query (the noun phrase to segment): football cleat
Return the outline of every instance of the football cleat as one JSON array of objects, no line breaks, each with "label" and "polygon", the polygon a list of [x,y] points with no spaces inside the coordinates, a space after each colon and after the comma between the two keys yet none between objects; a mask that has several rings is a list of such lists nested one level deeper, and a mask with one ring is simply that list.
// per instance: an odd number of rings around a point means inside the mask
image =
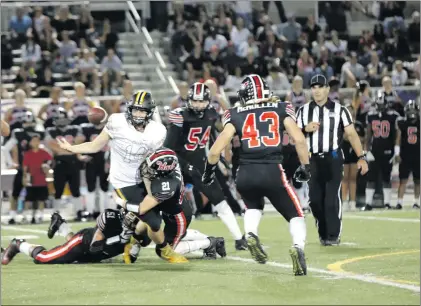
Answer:
[{"label": "football cleat", "polygon": [[62,223],[66,222],[61,216],[59,213],[60,212],[55,212],[51,215],[51,219],[47,234],[49,239],[52,239],[60,227]]},{"label": "football cleat", "polygon": [[26,240],[20,239],[13,238],[9,245],[3,253],[2,260],[2,265],[8,265],[19,252],[20,252],[19,247],[22,242],[26,242],[24,241]]},{"label": "football cleat", "polygon": [[401,210],[403,208],[402,205],[398,203],[395,207],[396,210]]},{"label": "football cleat", "polygon": [[203,253],[203,259],[216,259],[216,245],[217,241],[215,237],[208,237],[208,238],[210,241],[210,245],[208,248],[204,249]]},{"label": "football cleat", "polygon": [[221,256],[222,257],[226,257],[227,253],[226,255],[225,241],[223,237],[216,237],[216,250],[217,254]]},{"label": "football cleat", "polygon": [[172,249],[170,245],[167,244],[166,246],[160,249],[160,257],[165,260],[171,263],[187,263],[188,261],[185,257],[177,253]]},{"label": "football cleat", "polygon": [[336,239],[329,239],[324,241],[324,246],[338,246],[340,243],[340,239],[338,238]]},{"label": "football cleat", "polygon": [[245,238],[245,235],[243,235],[242,239],[236,240],[235,243],[235,249],[239,251],[242,250],[247,250],[248,246],[247,247],[247,242]]},{"label": "football cleat", "polygon": [[420,205],[418,203],[414,203],[412,207],[414,209],[420,209]]},{"label": "football cleat", "polygon": [[367,204],[360,210],[363,211],[371,211],[373,209],[371,205]]},{"label": "football cleat", "polygon": [[254,234],[250,232],[249,234],[248,232],[247,245],[252,257],[256,262],[263,264],[265,264],[268,258],[267,254],[263,249],[258,237]]},{"label": "football cleat", "polygon": [[391,205],[387,203],[385,205],[384,203],[384,207],[387,211],[388,210],[392,209]]},{"label": "football cleat", "polygon": [[298,276],[307,275],[307,267],[306,262],[305,255],[303,250],[297,246],[293,246],[289,251],[293,264],[293,272],[295,276]]}]

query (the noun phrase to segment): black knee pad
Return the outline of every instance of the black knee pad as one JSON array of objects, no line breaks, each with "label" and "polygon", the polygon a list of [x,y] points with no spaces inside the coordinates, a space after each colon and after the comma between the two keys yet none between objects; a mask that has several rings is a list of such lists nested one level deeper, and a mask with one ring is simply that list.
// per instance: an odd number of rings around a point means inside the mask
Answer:
[{"label": "black knee pad", "polygon": [[153,232],[156,232],[160,230],[161,223],[162,219],[158,212],[157,212],[153,210],[149,211],[145,214],[139,217],[144,222],[150,227]]},{"label": "black knee pad", "polygon": [[292,180],[293,186],[295,189],[300,189],[302,186],[303,185],[302,182],[298,182],[298,181],[294,179]]},{"label": "black knee pad", "polygon": [[31,254],[31,257],[34,258],[40,253],[46,249],[42,246],[38,246],[34,248]]},{"label": "black knee pad", "polygon": [[383,184],[383,188],[389,188],[389,190],[392,186],[391,182],[389,181],[384,181]]}]

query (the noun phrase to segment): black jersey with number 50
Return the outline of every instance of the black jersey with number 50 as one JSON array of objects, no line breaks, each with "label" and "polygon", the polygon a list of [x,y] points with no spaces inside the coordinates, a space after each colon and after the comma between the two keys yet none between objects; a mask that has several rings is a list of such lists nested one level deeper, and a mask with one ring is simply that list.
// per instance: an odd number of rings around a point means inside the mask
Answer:
[{"label": "black jersey with number 50", "polygon": [[255,163],[276,163],[280,164],[282,161],[282,139],[284,132],[284,118],[291,117],[295,122],[295,112],[292,104],[285,102],[268,102],[236,107],[226,111],[223,117],[223,122],[224,126],[229,123],[235,126],[236,132],[239,136],[241,144],[239,156],[240,156],[240,164]]},{"label": "black jersey with number 50", "polygon": [[169,117],[170,126],[168,130],[167,137],[165,141],[164,146],[173,150],[176,152],[181,162],[184,160],[201,170],[203,167],[206,154],[205,150],[208,143],[211,132],[218,118],[218,114],[212,106],[205,110],[203,117],[200,117],[187,107],[181,107],[170,112]]},{"label": "black jersey with number 50", "polygon": [[392,110],[388,110],[384,112],[373,111],[369,112],[367,116],[367,126],[370,126],[372,131],[371,148],[372,153],[386,154],[390,154],[393,152],[394,148],[397,130],[397,122],[399,115],[396,111]]}]

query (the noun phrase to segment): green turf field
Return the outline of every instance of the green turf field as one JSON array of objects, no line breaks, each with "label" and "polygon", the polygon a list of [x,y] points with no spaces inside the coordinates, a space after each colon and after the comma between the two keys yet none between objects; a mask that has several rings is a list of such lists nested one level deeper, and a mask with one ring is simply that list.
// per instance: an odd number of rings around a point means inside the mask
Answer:
[{"label": "green turf field", "polygon": [[[235,252],[231,238],[227,239],[228,258],[209,262],[194,258],[186,265],[171,265],[157,258],[152,249],[143,249],[137,263],[125,266],[118,257],[114,263],[87,265],[66,265],[58,266],[36,265],[25,255],[19,253],[11,264],[2,267],[2,304],[112,304],[116,305],[129,304],[264,304],[369,305],[420,305],[420,233],[419,212],[414,211],[392,212],[375,212],[346,214],[344,218],[342,245],[338,247],[320,247],[312,216],[307,217],[308,233],[306,252],[309,268],[308,277],[293,277],[288,253],[290,238],[287,223],[276,214],[266,214],[262,220],[259,235],[269,254],[269,262],[265,265],[256,264],[251,260],[248,251]],[[51,247],[63,243],[62,236],[49,240],[43,232],[48,225],[34,226],[2,227],[2,244],[4,248],[12,236],[34,236],[27,241]],[[207,234],[229,237],[227,230],[219,220],[195,221],[190,227]],[[74,229],[88,226],[85,224],[72,224]]]}]

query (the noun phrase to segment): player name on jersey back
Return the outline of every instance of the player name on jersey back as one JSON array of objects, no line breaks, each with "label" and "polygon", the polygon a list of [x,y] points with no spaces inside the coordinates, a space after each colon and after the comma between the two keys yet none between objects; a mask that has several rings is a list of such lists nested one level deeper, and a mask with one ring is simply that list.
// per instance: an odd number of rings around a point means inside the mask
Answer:
[{"label": "player name on jersey back", "polygon": [[145,160],[146,156],[162,146],[166,136],[166,127],[160,123],[151,120],[146,126],[145,130],[142,132],[137,131],[132,124],[129,123],[124,113],[117,113],[111,115],[104,129],[109,135],[111,139],[109,143],[111,154],[111,163],[109,179],[110,183],[116,188],[122,188],[138,184],[141,180],[138,171],[140,164]]}]

